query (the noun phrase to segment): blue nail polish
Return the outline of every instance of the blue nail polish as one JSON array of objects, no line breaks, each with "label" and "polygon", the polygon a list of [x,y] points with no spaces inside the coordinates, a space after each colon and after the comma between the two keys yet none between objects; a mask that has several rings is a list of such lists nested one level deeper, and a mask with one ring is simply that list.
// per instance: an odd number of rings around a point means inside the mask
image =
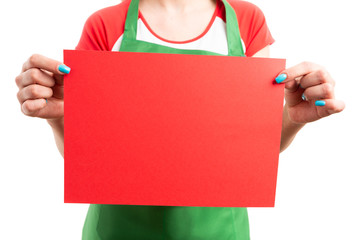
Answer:
[{"label": "blue nail polish", "polygon": [[302,99],[303,101],[307,101],[307,100],[304,94],[302,94]]},{"label": "blue nail polish", "polygon": [[287,77],[287,75],[285,74],[281,74],[275,78],[275,81],[278,83],[280,83],[284,81]]},{"label": "blue nail polish", "polygon": [[315,102],[315,106],[325,106],[326,104],[326,102],[322,100],[319,100]]},{"label": "blue nail polish", "polygon": [[67,66],[63,64],[61,64],[60,66],[59,64],[58,70],[63,73],[67,74],[70,73],[71,69]]},{"label": "blue nail polish", "polygon": [[49,100],[45,99],[46,103],[48,103],[48,101]]}]

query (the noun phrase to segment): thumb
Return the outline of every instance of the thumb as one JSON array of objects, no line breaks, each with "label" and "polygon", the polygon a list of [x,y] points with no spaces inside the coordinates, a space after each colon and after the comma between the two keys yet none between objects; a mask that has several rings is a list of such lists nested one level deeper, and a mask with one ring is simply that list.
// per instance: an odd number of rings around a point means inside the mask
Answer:
[{"label": "thumb", "polygon": [[70,73],[71,69],[67,66],[60,62],[46,57],[38,54],[33,54],[24,64],[22,70],[24,72],[32,68],[36,68],[50,72],[56,75],[64,75]]},{"label": "thumb", "polygon": [[278,83],[285,83],[300,79],[304,76],[308,74],[321,68],[319,65],[309,62],[303,62],[299,64],[298,64],[283,71],[275,78],[275,81]]}]

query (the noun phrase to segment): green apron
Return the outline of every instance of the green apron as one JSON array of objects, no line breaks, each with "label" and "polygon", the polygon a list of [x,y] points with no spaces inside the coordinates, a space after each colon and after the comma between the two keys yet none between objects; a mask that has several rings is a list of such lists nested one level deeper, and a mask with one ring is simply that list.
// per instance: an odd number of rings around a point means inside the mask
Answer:
[{"label": "green apron", "polygon": [[[247,208],[203,207],[157,206],[113,205],[108,205],[92,204],[89,208],[83,229],[83,240],[184,240],[249,240],[249,228]],[[134,52],[169,53],[176,54],[211,55],[221,55],[213,52],[199,50],[183,50],[168,47],[143,41],[136,40],[138,16],[138,6],[139,0],[132,0],[129,7],[126,20],[124,33],[121,46],[119,51]],[[227,21],[226,26],[229,56],[244,56],[236,15],[234,11],[228,3],[224,0]]]}]

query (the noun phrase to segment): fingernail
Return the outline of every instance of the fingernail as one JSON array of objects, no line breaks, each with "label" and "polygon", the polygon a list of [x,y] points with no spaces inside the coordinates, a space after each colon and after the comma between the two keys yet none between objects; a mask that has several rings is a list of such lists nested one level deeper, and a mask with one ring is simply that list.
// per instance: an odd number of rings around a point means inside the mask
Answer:
[{"label": "fingernail", "polygon": [[49,100],[45,99],[46,103],[48,103],[48,101]]},{"label": "fingernail", "polygon": [[304,94],[302,94],[302,98],[304,101],[308,101],[307,100]]},{"label": "fingernail", "polygon": [[278,83],[280,83],[284,81],[287,77],[287,75],[285,74],[281,74],[275,78],[275,81]]},{"label": "fingernail", "polygon": [[326,102],[322,100],[319,100],[315,102],[315,106],[325,106],[326,104]]},{"label": "fingernail", "polygon": [[59,64],[58,70],[63,73],[67,74],[70,73],[71,70],[72,69],[67,66],[63,64],[61,64],[60,66]]}]

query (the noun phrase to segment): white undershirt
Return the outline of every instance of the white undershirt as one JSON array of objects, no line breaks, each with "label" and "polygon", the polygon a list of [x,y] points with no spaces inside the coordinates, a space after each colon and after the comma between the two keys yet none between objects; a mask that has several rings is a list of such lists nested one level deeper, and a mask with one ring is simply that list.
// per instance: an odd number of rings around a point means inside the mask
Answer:
[{"label": "white undershirt", "polygon": [[[226,29],[226,24],[220,17],[216,17],[214,21],[211,26],[205,34],[198,39],[190,42],[182,43],[175,43],[164,41],[156,36],[151,32],[140,18],[138,19],[137,34],[136,39],[139,40],[161,45],[179,49],[202,50],[208,51],[224,55],[228,55],[228,49]],[[112,47],[112,51],[119,51],[123,35],[121,35]],[[244,43],[242,47],[245,47]]]}]

